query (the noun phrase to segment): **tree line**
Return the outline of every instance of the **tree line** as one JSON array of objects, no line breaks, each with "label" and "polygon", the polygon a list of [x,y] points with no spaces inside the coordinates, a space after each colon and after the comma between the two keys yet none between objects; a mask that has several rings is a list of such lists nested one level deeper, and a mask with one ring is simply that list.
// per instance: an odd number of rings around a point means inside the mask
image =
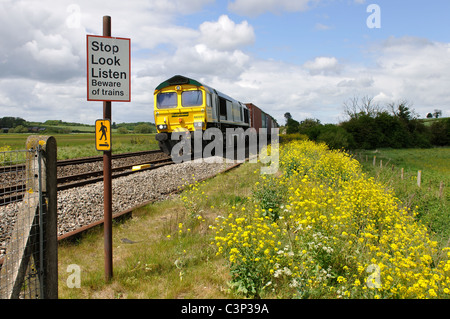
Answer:
[{"label": "tree line", "polygon": [[[2,117],[0,120],[0,129],[5,132],[14,133],[27,133],[34,127],[42,128],[43,133],[51,133],[66,134],[74,132],[79,132],[78,130],[69,128],[70,127],[88,127],[94,125],[82,124],[78,123],[66,122],[59,120],[48,120],[42,123],[37,123],[29,122],[22,118],[18,117]],[[120,123],[112,122],[112,129],[117,129],[117,133],[125,134],[130,132],[139,134],[154,133],[156,132],[156,127],[154,123],[148,122],[126,123]]]},{"label": "tree line", "polygon": [[323,124],[317,119],[308,118],[300,122],[293,119],[289,112],[285,114],[287,134],[299,133],[305,135],[312,140],[326,143],[330,148],[361,149],[392,148],[409,148],[413,147],[424,148],[435,146],[450,146],[450,117],[432,121],[429,125],[418,117],[407,101],[401,101],[397,103],[390,103],[384,108],[375,103],[372,98],[367,97],[359,98],[355,97],[344,102],[344,109],[347,119],[337,124]]}]

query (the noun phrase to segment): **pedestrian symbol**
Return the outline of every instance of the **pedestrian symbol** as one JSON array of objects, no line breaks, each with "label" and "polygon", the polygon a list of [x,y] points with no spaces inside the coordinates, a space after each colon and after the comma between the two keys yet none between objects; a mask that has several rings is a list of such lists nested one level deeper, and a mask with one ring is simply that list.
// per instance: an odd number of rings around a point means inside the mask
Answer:
[{"label": "pedestrian symbol", "polygon": [[99,151],[110,151],[111,149],[111,128],[110,121],[106,119],[101,119],[103,120],[96,120],[95,126],[95,130],[96,148]]}]

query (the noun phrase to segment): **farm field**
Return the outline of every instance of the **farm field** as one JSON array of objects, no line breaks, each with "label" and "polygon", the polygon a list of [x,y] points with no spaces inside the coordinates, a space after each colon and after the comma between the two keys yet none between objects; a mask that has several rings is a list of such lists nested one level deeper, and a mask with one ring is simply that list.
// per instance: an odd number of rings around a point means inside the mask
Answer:
[{"label": "farm field", "polygon": [[[56,138],[58,150],[58,160],[73,158],[93,156],[97,156],[103,153],[95,150],[95,137],[94,133],[77,133],[73,134],[51,134]],[[121,134],[112,132],[112,140],[113,154],[158,149],[158,144],[154,137],[155,134]],[[0,134],[0,150],[4,151],[11,150],[17,150],[24,149],[27,138],[30,134]]]},{"label": "farm field", "polygon": [[[398,198],[408,207],[416,208],[419,217],[429,228],[435,232],[436,237],[444,241],[450,239],[450,165],[448,164],[450,157],[450,147],[438,147],[440,148],[420,149],[383,149],[372,151],[355,152],[354,157],[360,161],[364,169],[368,174],[387,187],[393,190]],[[419,187],[417,183],[418,173],[419,169],[421,172],[421,186]],[[376,163],[374,167],[373,163],[373,157],[376,156]],[[401,179],[401,170],[403,167],[403,179]]]},{"label": "farm field", "polygon": [[[195,183],[185,188],[184,192],[170,200],[150,205],[138,210],[131,220],[115,225],[113,231],[115,273],[112,282],[105,284],[103,279],[102,230],[94,230],[76,244],[64,243],[59,250],[60,298],[317,298],[334,299],[446,298],[450,298],[450,247],[441,235],[440,241],[421,219],[419,208],[407,205],[398,199],[392,189],[377,177],[370,177],[356,160],[341,152],[328,150],[326,145],[303,141],[282,145],[280,152],[280,170],[274,175],[260,175],[261,164],[247,163],[235,170],[202,183]],[[65,281],[68,275],[66,271],[69,264],[80,264],[82,280],[80,289],[68,289]],[[139,243],[131,245],[123,244],[120,239],[126,237]]]}]

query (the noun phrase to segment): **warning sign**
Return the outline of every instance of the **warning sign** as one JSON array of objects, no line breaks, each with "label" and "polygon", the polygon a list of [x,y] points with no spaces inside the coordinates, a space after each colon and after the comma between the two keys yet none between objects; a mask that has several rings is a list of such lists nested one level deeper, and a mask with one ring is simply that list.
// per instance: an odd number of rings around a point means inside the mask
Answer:
[{"label": "warning sign", "polygon": [[100,119],[102,120],[96,120],[95,125],[95,129],[96,149],[99,151],[110,151],[111,149],[111,125],[109,120],[105,119]]},{"label": "warning sign", "polygon": [[130,39],[87,35],[87,99],[90,101],[111,101],[130,102],[130,85],[131,81],[130,76]]}]

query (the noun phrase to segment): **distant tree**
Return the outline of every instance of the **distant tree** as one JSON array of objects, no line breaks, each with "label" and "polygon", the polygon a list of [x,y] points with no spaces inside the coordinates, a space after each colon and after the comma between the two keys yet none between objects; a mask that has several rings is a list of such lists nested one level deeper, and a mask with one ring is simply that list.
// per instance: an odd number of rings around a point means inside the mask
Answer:
[{"label": "distant tree", "polygon": [[418,117],[418,116],[414,111],[412,108],[413,105],[408,100],[404,99],[397,102],[393,102],[388,104],[387,107],[391,111],[392,115],[401,119],[405,121],[407,121]]},{"label": "distant tree", "polygon": [[356,96],[349,99],[343,103],[344,109],[344,113],[350,117],[348,118],[357,118],[363,115],[367,115],[371,117],[374,117],[383,110],[379,105],[379,104],[374,102],[374,97],[365,96],[361,98]]},{"label": "distant tree", "polygon": [[22,125],[19,125],[9,131],[12,133],[26,133],[28,132],[28,128]]},{"label": "distant tree", "polygon": [[128,132],[128,130],[124,127],[119,127],[117,130],[118,133],[121,134],[127,134]]},{"label": "distant tree", "polygon": [[435,121],[431,124],[430,128],[431,134],[431,142],[433,145],[440,146],[446,146],[450,145],[450,118],[443,120]]},{"label": "distant tree", "polygon": [[352,135],[345,130],[345,129],[340,126],[331,124],[320,125],[320,132],[317,138],[317,141],[326,143],[330,149],[340,149],[342,148],[347,149],[353,146],[354,143]]},{"label": "distant tree", "polygon": [[300,123],[298,131],[302,134],[303,134],[307,135],[309,139],[315,141],[320,133],[320,129],[322,125],[318,119],[307,118]]},{"label": "distant tree", "polygon": [[402,148],[407,147],[430,147],[431,135],[430,131],[418,117],[407,100],[403,100],[388,104],[384,111],[373,103],[370,98],[366,98],[362,101],[357,98],[353,98],[344,103],[347,113],[350,117],[349,121],[345,121],[340,124],[352,137],[349,141],[353,148],[372,149],[382,147]]},{"label": "distant tree", "polygon": [[45,125],[49,125],[56,126],[61,125],[63,124],[62,120],[48,120],[44,122]]},{"label": "distant tree", "polygon": [[425,116],[428,118],[433,118],[433,117],[432,113],[429,113]]},{"label": "distant tree", "polygon": [[380,142],[381,138],[381,129],[377,126],[376,119],[366,114],[361,114],[357,117],[352,118],[348,121],[341,123],[341,125],[346,131],[352,135],[355,144],[355,148],[364,149],[373,149],[378,147],[382,144]]},{"label": "distant tree", "polygon": [[318,119],[308,118],[304,120],[300,123],[301,128],[306,130],[313,127],[320,125],[321,125],[320,120]]},{"label": "distant tree", "polygon": [[286,133],[289,134],[298,133],[299,129],[299,122],[291,118],[290,117],[287,121],[286,128]]},{"label": "distant tree", "polygon": [[152,131],[152,127],[148,124],[139,124],[134,128],[134,132],[137,133],[142,134],[151,133]]},{"label": "distant tree", "polygon": [[284,116],[286,120],[286,125],[291,118],[292,120],[292,114],[291,116],[290,112],[286,112],[284,115]]},{"label": "distant tree", "polygon": [[442,110],[435,109],[433,115],[435,118],[440,118],[438,117],[442,116]]},{"label": "distant tree", "polygon": [[13,128],[19,126],[19,125],[26,126],[26,120],[22,119],[24,118],[16,117],[2,117],[4,118],[0,118],[0,127],[3,128]]},{"label": "distant tree", "polygon": [[398,111],[397,116],[402,120],[406,122],[412,119],[412,114],[408,107],[405,104],[401,103],[398,107]]}]

